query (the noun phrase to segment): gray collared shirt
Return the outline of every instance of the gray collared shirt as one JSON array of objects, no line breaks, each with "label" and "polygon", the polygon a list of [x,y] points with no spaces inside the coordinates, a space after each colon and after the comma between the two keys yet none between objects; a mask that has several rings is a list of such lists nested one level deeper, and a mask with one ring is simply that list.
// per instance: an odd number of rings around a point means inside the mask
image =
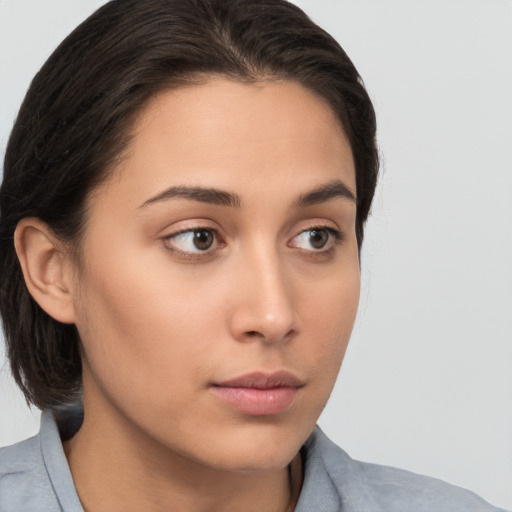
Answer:
[{"label": "gray collared shirt", "polygon": [[[355,461],[327,438],[317,427],[303,448],[304,462],[304,482],[295,512],[506,512],[488,504],[472,492],[434,479],[394,468]],[[84,512],[76,492],[55,419],[51,413],[45,412],[42,416],[40,433],[36,436],[12,446],[0,449],[0,512]],[[61,429],[67,426],[59,423]]]}]

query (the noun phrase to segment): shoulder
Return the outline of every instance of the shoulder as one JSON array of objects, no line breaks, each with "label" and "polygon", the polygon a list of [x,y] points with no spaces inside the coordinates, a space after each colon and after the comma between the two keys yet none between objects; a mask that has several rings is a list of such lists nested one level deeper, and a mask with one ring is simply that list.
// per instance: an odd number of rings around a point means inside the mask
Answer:
[{"label": "shoulder", "polygon": [[3,475],[7,473],[15,472],[29,468],[40,461],[40,452],[38,435],[30,438],[13,445],[0,448],[0,475]]},{"label": "shoulder", "polygon": [[403,511],[409,511],[414,503],[413,509],[417,511],[458,512],[466,512],[470,510],[474,512],[496,512],[500,510],[488,503],[474,493],[466,489],[452,485],[438,479],[417,474],[397,468],[353,461],[366,484],[367,489],[373,493],[376,499],[384,510]]},{"label": "shoulder", "polygon": [[60,510],[54,496],[41,452],[40,440],[39,435],[11,446],[0,448],[0,512],[31,512]]},{"label": "shoulder", "polygon": [[27,483],[33,478],[44,473],[44,467],[39,440],[39,435],[13,445],[2,448],[0,448],[0,496],[4,496],[7,491],[12,488],[9,484],[15,481],[21,483]]},{"label": "shoulder", "polygon": [[440,480],[396,468],[357,461],[353,459],[324,435],[318,428],[308,442],[317,460],[321,460],[321,465],[339,494],[341,502],[352,504],[347,509],[393,512],[430,512],[434,510],[438,512],[499,512],[502,510],[494,507],[470,491],[447,483]]}]

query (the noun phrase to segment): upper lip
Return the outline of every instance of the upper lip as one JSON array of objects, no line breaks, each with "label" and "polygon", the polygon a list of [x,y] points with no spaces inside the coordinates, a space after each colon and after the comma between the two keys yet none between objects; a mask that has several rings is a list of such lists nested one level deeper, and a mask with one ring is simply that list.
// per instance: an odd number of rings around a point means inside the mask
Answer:
[{"label": "upper lip", "polygon": [[215,386],[224,387],[237,387],[259,389],[271,389],[279,387],[289,387],[298,388],[303,386],[304,384],[300,379],[291,373],[286,371],[278,371],[273,373],[257,372],[250,373],[214,384]]}]

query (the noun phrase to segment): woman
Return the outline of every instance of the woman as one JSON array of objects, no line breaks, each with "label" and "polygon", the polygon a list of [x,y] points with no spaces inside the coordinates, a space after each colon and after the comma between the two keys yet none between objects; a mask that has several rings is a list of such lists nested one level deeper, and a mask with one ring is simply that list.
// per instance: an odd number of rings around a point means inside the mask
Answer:
[{"label": "woman", "polygon": [[1,451],[0,510],[8,510],[187,510],[302,511],[323,510],[495,510],[473,494],[437,481],[393,469],[354,462],[314,427],[336,379],[355,318],[359,294],[359,255],[378,172],[374,111],[355,68],[341,48],[297,8],[283,1],[189,0],[114,0],[99,10],[64,41],[35,78],[22,107],[7,148],[1,197],[1,309],[12,371],[28,400],[45,411],[39,436]]}]

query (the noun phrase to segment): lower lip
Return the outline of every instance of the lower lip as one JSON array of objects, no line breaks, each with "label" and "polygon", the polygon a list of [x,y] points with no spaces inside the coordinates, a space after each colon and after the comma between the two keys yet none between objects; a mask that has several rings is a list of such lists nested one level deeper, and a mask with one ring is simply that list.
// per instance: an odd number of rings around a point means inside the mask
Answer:
[{"label": "lower lip", "polygon": [[213,392],[223,400],[236,408],[240,411],[248,415],[261,416],[275,415],[280,413],[289,407],[294,400],[297,393],[297,388],[293,387],[279,387],[268,389],[262,389],[238,387],[234,387],[212,386]]}]

